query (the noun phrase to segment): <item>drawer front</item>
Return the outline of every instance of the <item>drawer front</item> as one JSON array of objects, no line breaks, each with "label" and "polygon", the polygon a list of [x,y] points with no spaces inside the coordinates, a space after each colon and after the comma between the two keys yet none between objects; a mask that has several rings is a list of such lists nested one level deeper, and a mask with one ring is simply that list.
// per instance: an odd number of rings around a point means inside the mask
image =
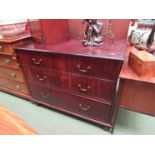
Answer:
[{"label": "drawer front", "polygon": [[34,99],[47,103],[47,104],[55,106],[61,108],[68,110],[71,110],[71,106],[70,104],[66,102],[64,98],[68,98],[69,96],[67,95],[66,97],[66,93],[61,93],[61,91],[59,91],[52,89],[41,86],[35,85],[31,83],[28,83],[31,94],[32,95]]},{"label": "drawer front", "polygon": [[77,93],[82,95],[86,95],[92,97],[101,99],[106,100],[111,102],[112,101],[115,94],[115,90],[116,84],[112,82],[107,81],[93,78],[90,78],[85,76],[69,74],[61,72],[53,71],[49,71],[42,69],[37,69],[26,67],[23,66],[24,71],[28,81],[31,82],[38,84],[44,84],[49,88],[57,88],[66,90],[72,92]]},{"label": "drawer front", "polygon": [[48,68],[53,69],[51,68],[52,66],[51,61],[52,63],[51,57],[50,59],[49,55],[45,54],[40,54],[37,52],[38,53],[33,53],[33,51],[27,52],[20,51],[18,54],[18,57],[21,64],[32,66],[39,67]]},{"label": "drawer front", "polygon": [[[58,88],[68,90],[66,91],[72,90],[71,87],[71,75],[66,73],[66,74],[61,72],[53,71],[52,71],[45,69],[35,68],[35,69],[31,67],[22,66],[24,72],[26,76],[28,82],[30,82],[34,83],[38,85],[44,85],[49,88]],[[62,77],[59,77],[60,76]]]},{"label": "drawer front", "polygon": [[4,44],[0,44],[0,54],[1,52],[4,53],[12,53],[10,54],[14,53],[14,50],[12,44],[8,44],[6,43]]},{"label": "drawer front", "polygon": [[18,81],[23,82],[24,82],[24,79],[23,74],[21,69],[17,69],[19,70],[15,69],[3,67],[0,67],[0,77],[5,78],[6,78]]},{"label": "drawer front", "polygon": [[[115,81],[119,78],[118,77],[120,70],[121,63],[120,61],[104,59],[96,58],[78,57],[74,57],[74,60],[72,64],[68,64],[69,68],[70,67],[69,71],[74,73],[83,75],[88,76],[90,76],[105,79],[113,81]],[[71,59],[67,61],[71,61]]]},{"label": "drawer front", "polygon": [[110,105],[103,103],[95,101],[82,98],[78,98],[74,103],[73,101],[73,107],[72,112],[74,112],[78,114],[89,118],[94,119],[99,121],[108,123],[110,120],[112,113],[111,114],[112,110],[112,109]]},{"label": "drawer front", "polygon": [[19,52],[19,56],[21,63],[28,65],[35,66],[52,69],[52,70],[56,70],[61,71],[74,73],[87,76],[91,76],[101,78],[110,80],[115,81],[117,80],[119,72],[120,72],[121,61],[115,60],[110,60],[106,59],[85,57],[79,56],[75,56],[59,54],[55,54],[39,53],[38,51],[36,55],[36,53],[24,52]]},{"label": "drawer front", "polygon": [[35,69],[23,66],[22,66],[25,76],[26,74],[26,79],[30,82],[36,83],[39,84],[48,85],[46,86],[51,87],[51,84],[52,86],[54,76],[51,75],[53,75],[51,71],[47,71],[43,69]]},{"label": "drawer front", "polygon": [[71,94],[61,91],[54,89],[48,89],[44,87],[37,86],[30,83],[29,86],[30,90],[32,95],[35,99],[40,100],[47,103],[63,109],[68,110],[72,112],[86,117],[104,122],[108,122],[110,118],[111,112],[111,106],[102,102],[97,101],[89,99],[75,95]]},{"label": "drawer front", "polygon": [[87,77],[86,76],[76,75],[68,74],[60,72],[54,72],[54,82],[51,84],[55,87],[61,88],[65,90],[67,89],[72,92],[78,93],[79,94],[88,96],[100,99],[106,100],[111,102],[112,101],[115,94],[115,90],[116,84],[112,82],[110,82],[103,80]]},{"label": "drawer front", "polygon": [[10,89],[17,92],[18,93],[23,93],[24,94],[29,95],[29,92],[25,83],[13,81],[14,80],[3,79],[5,78],[0,78],[0,86],[5,88]]},{"label": "drawer front", "polygon": [[16,56],[13,56],[3,55],[1,53],[0,58],[0,66],[4,66],[16,68],[19,68],[19,64],[17,63]]}]

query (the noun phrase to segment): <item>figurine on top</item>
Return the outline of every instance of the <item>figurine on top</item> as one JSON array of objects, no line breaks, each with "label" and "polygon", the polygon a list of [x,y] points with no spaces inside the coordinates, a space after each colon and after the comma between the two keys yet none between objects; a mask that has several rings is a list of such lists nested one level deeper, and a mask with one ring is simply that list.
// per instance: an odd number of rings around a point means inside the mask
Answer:
[{"label": "figurine on top", "polygon": [[102,32],[103,24],[100,22],[96,20],[98,19],[85,19],[85,21],[84,19],[82,23],[84,26],[85,22],[87,24],[85,29],[83,31],[84,36],[84,40],[82,40],[82,44],[85,46],[102,46],[103,44]]}]

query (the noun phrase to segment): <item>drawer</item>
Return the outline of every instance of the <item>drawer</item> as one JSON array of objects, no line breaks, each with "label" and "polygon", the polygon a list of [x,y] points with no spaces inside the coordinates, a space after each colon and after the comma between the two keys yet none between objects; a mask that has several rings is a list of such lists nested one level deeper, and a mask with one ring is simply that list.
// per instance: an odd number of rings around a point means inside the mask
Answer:
[{"label": "drawer", "polygon": [[[53,71],[50,70],[37,68],[31,67],[22,66],[24,72],[26,76],[28,82],[30,82],[34,83],[38,85],[44,85],[49,88],[55,88],[55,87],[57,88],[64,89],[68,91],[70,90],[71,80],[71,76],[68,76],[70,75],[66,73],[66,74],[61,72]],[[60,76],[62,77],[59,77]]]},{"label": "drawer", "polygon": [[23,66],[22,66],[24,73],[26,76],[25,76],[28,81],[31,82],[39,84],[43,84],[44,86],[44,84],[48,86],[49,88],[51,84],[52,84],[53,80],[54,79],[51,79],[55,77],[51,75],[53,75],[52,72],[53,71],[47,71],[44,69],[36,69]]},{"label": "drawer", "polygon": [[22,82],[24,82],[24,79],[23,74],[21,69],[14,69],[5,67],[1,67],[0,65],[0,77],[14,80]]},{"label": "drawer", "polygon": [[78,75],[68,74],[61,72],[54,72],[53,74],[54,76],[52,86],[64,89],[65,91],[66,89],[70,91],[70,92],[74,92],[83,95],[89,96],[91,97],[100,99],[110,101],[108,102],[112,102],[113,99],[115,95],[115,91],[116,83],[94,78]]},{"label": "drawer", "polygon": [[18,93],[22,93],[28,95],[29,95],[29,90],[28,92],[27,85],[26,84],[21,82],[17,82],[12,80],[5,79],[0,77],[0,86],[5,88],[10,89],[17,92]]},{"label": "drawer", "polygon": [[120,70],[121,65],[121,61],[116,60],[112,60],[99,58],[78,57],[74,57],[74,59],[72,57],[69,61],[68,59],[68,62],[72,60],[73,59],[73,60],[72,64],[68,64],[68,65],[70,72],[82,75],[95,77],[97,78],[106,79],[111,81],[115,81],[119,78],[118,77]]},{"label": "drawer", "polygon": [[38,67],[41,68],[39,67],[43,68],[47,68],[52,69],[52,65],[51,63],[52,61],[50,56],[49,58],[49,55],[45,53],[46,54],[41,54],[37,52],[37,53],[32,52],[34,51],[30,51],[26,52],[20,51],[17,56],[18,56],[20,63],[20,64],[24,64],[25,65]]},{"label": "drawer", "polygon": [[11,44],[5,43],[1,44],[0,42],[0,54],[1,52],[4,53],[14,53],[13,45]]},{"label": "drawer", "polygon": [[53,71],[51,71],[43,69],[36,69],[23,66],[23,69],[27,78],[28,81],[31,82],[38,84],[44,84],[49,88],[57,88],[66,90],[72,92],[77,93],[82,95],[86,95],[92,97],[101,99],[106,100],[111,102],[113,99],[115,95],[115,91],[116,83],[103,80],[99,79],[91,78],[86,76],[69,74],[68,73]]},{"label": "drawer", "polygon": [[19,58],[21,63],[26,65],[35,66],[39,67],[46,68],[53,70],[61,71],[66,72],[88,76],[89,76],[106,79],[114,81],[116,81],[118,77],[120,70],[121,65],[121,61],[117,60],[114,60],[99,58],[76,56],[67,55],[63,54],[51,54],[47,53],[31,52],[32,53],[24,51],[26,52],[19,52]]},{"label": "drawer", "polygon": [[71,105],[67,102],[66,101],[64,98],[67,98],[68,94],[66,97],[66,93],[62,93],[62,92],[57,90],[48,88],[41,86],[36,85],[31,83],[28,83],[30,92],[33,98],[39,101],[41,101],[47,103],[47,104],[55,106],[61,108],[68,110],[71,110]]},{"label": "drawer", "polygon": [[1,54],[0,57],[0,66],[4,66],[16,68],[19,68],[19,64],[17,63],[16,56],[6,55]]},{"label": "drawer", "polygon": [[83,98],[82,97],[76,98],[77,97],[72,96],[74,100],[74,97],[75,99],[75,103],[74,101],[72,102],[73,106],[72,112],[74,112],[80,115],[93,119],[103,122],[109,123],[110,120],[112,115],[112,107],[109,105],[103,102],[94,101],[89,99]]},{"label": "drawer", "polygon": [[111,113],[111,109],[112,110],[110,105],[103,102],[101,102],[82,97],[78,95],[74,95],[70,93],[69,93],[54,89],[50,89],[43,87],[42,87],[29,83],[29,86],[31,93],[34,98],[38,100],[60,108],[62,108],[69,111],[79,115],[83,116],[100,121],[104,122],[108,122],[110,118]]}]

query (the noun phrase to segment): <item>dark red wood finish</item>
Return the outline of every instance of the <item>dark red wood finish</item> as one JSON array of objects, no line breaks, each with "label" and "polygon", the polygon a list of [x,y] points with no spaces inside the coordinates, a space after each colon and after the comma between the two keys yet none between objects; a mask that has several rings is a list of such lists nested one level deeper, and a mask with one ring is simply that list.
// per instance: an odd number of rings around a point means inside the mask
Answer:
[{"label": "dark red wood finish", "polygon": [[43,34],[41,24],[39,19],[29,19],[29,21],[28,19],[29,23],[31,35],[34,41],[41,43],[43,43]]},{"label": "dark red wood finish", "polygon": [[[115,37],[116,40],[120,39],[124,38],[123,39],[127,37],[129,22],[130,24],[130,19],[113,19],[112,22],[112,32],[114,33]],[[69,30],[69,35],[71,39],[76,38],[81,38],[82,40],[83,36],[82,31],[83,30],[81,22],[82,22],[82,19],[70,19],[68,20]],[[103,23],[103,33],[107,32],[108,30],[108,20],[110,19],[99,19],[99,21]],[[108,39],[109,41],[109,36],[107,35],[102,36],[104,37],[104,38],[105,43]]]},{"label": "dark red wood finish", "polygon": [[39,100],[60,108],[60,107],[66,110],[68,110],[78,114],[86,116],[99,121],[104,121],[102,122],[108,123],[108,122],[110,118],[110,114],[111,110],[110,105],[106,103],[93,100],[77,95],[70,93],[69,93],[55,89],[51,89],[44,87],[38,86],[31,83],[29,84],[32,95],[35,99]]},{"label": "dark red wood finish", "polygon": [[[10,67],[14,72],[22,67],[26,79],[26,83],[21,81],[20,74],[11,80],[8,73],[3,72],[6,78],[1,78],[0,86],[0,90],[2,90],[30,100],[31,101],[36,102],[40,104],[66,113],[99,125],[107,129],[112,131],[114,125],[114,121],[117,111],[118,103],[115,103],[116,88],[118,77],[124,56],[124,52],[126,49],[126,42],[129,20],[113,20],[112,30],[115,35],[115,39],[114,44],[110,42],[107,36],[104,36],[104,45],[101,47],[83,47],[81,43],[82,37],[81,20],[77,20],[55,19],[51,20],[47,19],[41,19],[37,20],[29,20],[30,27],[33,40],[25,39],[30,37],[29,33],[26,37],[23,33],[20,37],[0,40],[0,44],[3,43],[3,47],[1,49],[0,66],[6,68]],[[107,19],[104,20],[104,32],[107,32]],[[19,63],[20,61],[20,67],[16,59],[16,51]],[[18,41],[24,39],[25,43]],[[121,27],[121,31],[117,30]],[[19,79],[18,83],[15,79]],[[13,49],[16,45],[16,50]],[[27,88],[28,84],[29,91]]]},{"label": "dark red wood finish", "polygon": [[50,55],[46,53],[41,53],[37,54],[36,52],[29,52],[25,53],[24,53],[21,55],[18,56],[23,60],[23,64],[37,67],[48,68],[48,69],[61,71],[70,72],[87,76],[91,76],[105,79],[113,81],[117,80],[117,75],[118,77],[120,69],[121,65],[121,62],[116,60],[109,61],[106,59],[101,59],[85,57],[75,56],[69,56],[56,54],[52,55],[53,54]]},{"label": "dark red wood finish", "polygon": [[56,71],[52,71],[45,69],[31,68],[24,66],[23,65],[23,69],[28,78],[26,79],[30,82],[36,83],[38,85],[44,85],[49,88],[55,88],[62,89],[68,91],[77,93],[83,95],[89,96],[103,100],[105,100],[111,102],[112,102],[113,98],[114,98],[116,83],[112,82],[108,82],[104,80],[100,79],[93,78],[85,76],[78,75]]},{"label": "dark red wood finish", "polygon": [[[81,42],[82,38],[81,20],[77,20],[55,19],[51,20],[45,19],[39,20],[29,20],[32,37],[35,41],[30,42],[16,47],[16,51],[18,54],[18,59],[23,70],[33,99],[32,100],[38,103],[61,111],[97,124],[112,131],[114,118],[117,111],[115,99],[116,88],[118,77],[124,56],[124,52],[126,49],[126,42],[129,20],[113,20],[112,32],[113,31],[116,39],[113,44],[109,40],[107,36],[104,36],[104,45],[101,47],[83,47]],[[104,20],[104,32],[107,32],[107,20]],[[121,27],[123,31],[118,31],[118,27]],[[77,40],[78,36],[80,40]]]},{"label": "dark red wood finish", "polygon": [[41,44],[37,44],[33,42],[16,47],[17,52],[19,61],[22,67],[27,80],[30,91],[35,101],[42,104],[74,115],[96,123],[105,127],[109,129],[113,129],[112,123],[113,113],[115,105],[115,99],[116,87],[117,81],[121,66],[124,55],[124,51],[126,46],[126,40],[118,40],[113,44],[109,42],[105,43],[104,47],[83,47],[79,40],[73,40],[66,42],[51,46]]},{"label": "dark red wood finish", "polygon": [[[69,39],[76,39],[80,38],[81,40],[83,37],[83,35],[82,30],[83,32],[82,23],[82,19],[39,19],[31,19],[29,21],[31,32],[31,34],[34,39],[35,40],[40,43],[43,43],[47,45],[54,44],[60,42],[65,41]],[[127,37],[129,22],[130,24],[130,19],[113,19],[112,24],[112,32],[114,33],[115,37],[116,40],[121,39],[123,39]],[[99,21],[103,23],[103,33],[106,33],[108,30],[108,20],[110,19],[99,19]],[[105,43],[108,39],[109,41],[109,36],[107,35],[103,35]],[[121,31],[120,29],[121,26]]]},{"label": "dark red wood finish", "polygon": [[67,56],[80,56],[90,58],[88,57],[95,58],[109,59],[118,60],[123,60],[124,58],[125,53],[123,52],[126,50],[126,46],[127,42],[126,39],[122,39],[118,40],[115,40],[113,44],[111,41],[109,41],[105,42],[103,46],[99,47],[84,47],[81,42],[81,40],[72,40],[61,43],[54,45],[49,45],[39,44],[35,42],[32,41],[28,43],[25,43],[21,45],[16,47],[17,51],[19,49],[23,51],[23,53],[25,49],[27,53],[38,52],[45,54],[45,53],[56,54],[62,55],[63,54]]},{"label": "dark red wood finish", "polygon": [[[120,40],[112,44],[110,42],[104,43],[106,44],[102,47],[93,49],[95,48],[85,47],[85,48],[81,45],[80,41],[71,41],[67,43],[62,43],[55,46],[44,46],[34,43],[29,44],[16,48],[16,50],[21,49],[22,49],[22,54],[19,55],[20,59],[22,59],[22,63],[26,65],[34,66],[38,67],[49,68],[53,70],[57,70],[61,71],[70,72],[87,76],[91,76],[105,79],[113,81],[116,81],[119,74],[120,69],[124,54],[122,51],[124,51],[126,46],[126,41],[124,40]],[[74,47],[75,49],[77,52],[74,51]]]},{"label": "dark red wood finish", "polygon": [[46,19],[37,19],[33,20],[29,20],[30,27],[32,36],[34,39],[35,40],[41,43],[43,43],[47,45],[51,45],[65,41],[66,41],[70,38],[69,37],[68,20],[66,19],[52,19],[54,20]]}]

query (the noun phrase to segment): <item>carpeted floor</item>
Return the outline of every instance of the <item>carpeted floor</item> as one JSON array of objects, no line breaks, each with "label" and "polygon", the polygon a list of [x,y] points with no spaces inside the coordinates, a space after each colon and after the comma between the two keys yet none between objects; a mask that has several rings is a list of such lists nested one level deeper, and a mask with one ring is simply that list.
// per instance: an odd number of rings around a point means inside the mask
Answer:
[{"label": "carpeted floor", "polygon": [[[35,105],[28,101],[17,97],[12,95],[7,94],[3,92],[0,92],[0,105],[7,107],[7,108],[18,116],[26,122],[34,129],[40,134],[44,134],[45,135],[49,134],[54,135],[87,135],[110,135],[110,133],[105,131],[101,128],[97,126],[91,124],[69,116],[52,110],[50,110],[44,107]],[[133,135],[142,134],[140,135],[149,134],[155,134],[155,117],[150,116],[130,111],[122,109],[120,109],[118,115],[114,132],[114,134],[119,135]]]}]

